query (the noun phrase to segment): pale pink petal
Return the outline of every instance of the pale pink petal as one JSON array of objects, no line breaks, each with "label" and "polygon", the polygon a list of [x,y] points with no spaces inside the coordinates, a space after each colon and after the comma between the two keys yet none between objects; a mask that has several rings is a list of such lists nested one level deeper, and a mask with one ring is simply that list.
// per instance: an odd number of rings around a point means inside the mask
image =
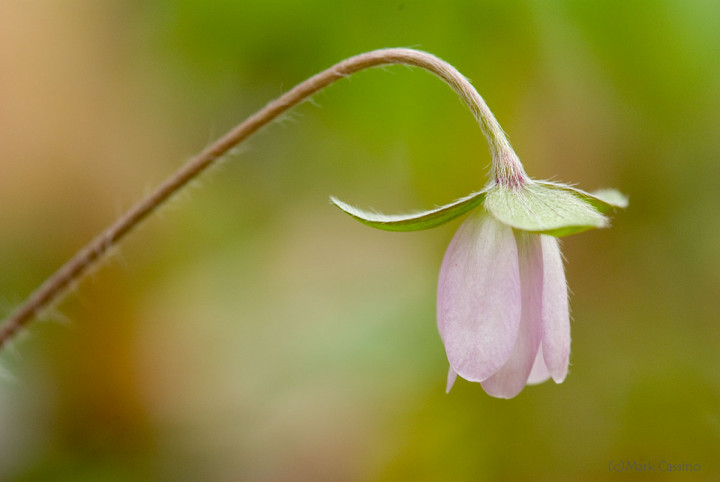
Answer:
[{"label": "pale pink petal", "polygon": [[519,233],[518,238],[519,264],[522,298],[522,311],[518,337],[511,356],[499,371],[489,378],[482,382],[483,389],[490,395],[501,398],[511,398],[517,395],[525,386],[537,356],[541,340],[542,330],[542,317],[543,260],[540,236],[535,234]]},{"label": "pale pink petal", "polygon": [[570,346],[570,326],[567,287],[559,245],[555,237],[541,235],[544,270],[542,318],[543,322],[542,344],[543,356],[547,369],[556,383],[560,383],[565,379],[568,369]]},{"label": "pale pink petal", "polygon": [[544,361],[541,348],[539,349],[537,355],[537,356],[527,381],[527,385],[532,385],[539,384],[544,382],[550,378],[550,374],[548,371]]},{"label": "pale pink petal", "polygon": [[471,381],[482,381],[489,377],[505,364],[511,353],[517,337],[521,311],[521,299],[517,247],[512,229],[489,216],[479,213],[470,216],[461,226],[452,241],[445,255],[439,276],[437,316],[439,329],[451,367],[460,376]]},{"label": "pale pink petal", "polygon": [[450,366],[447,379],[446,389],[446,393],[449,393],[453,386],[457,377],[457,373]]}]

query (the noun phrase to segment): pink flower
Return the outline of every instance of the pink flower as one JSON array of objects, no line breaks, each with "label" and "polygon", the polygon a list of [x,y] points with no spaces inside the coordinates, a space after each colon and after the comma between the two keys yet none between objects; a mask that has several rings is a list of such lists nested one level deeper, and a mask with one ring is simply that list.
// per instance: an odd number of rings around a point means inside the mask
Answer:
[{"label": "pink flower", "polygon": [[450,364],[447,386],[449,392],[458,375],[467,380],[481,383],[485,391],[494,397],[513,398],[529,383],[539,383],[551,377],[560,384],[567,375],[570,346],[570,329],[566,281],[558,242],[555,237],[515,230],[479,209],[465,221],[455,235],[445,255],[440,272],[438,289],[437,322]]},{"label": "pink flower", "polygon": [[565,184],[530,179],[497,121],[475,89],[451,67],[445,66],[440,74],[469,106],[489,144],[492,160],[489,180],[482,189],[448,204],[421,212],[389,215],[359,209],[332,197],[332,202],[343,211],[368,226],[389,231],[410,231],[433,228],[465,214],[470,214],[454,237],[445,255],[439,276],[437,322],[450,365],[446,388],[449,392],[458,376],[481,384],[489,395],[501,398],[513,398],[528,384],[539,383],[551,378],[558,384],[567,376],[570,350],[570,330],[567,289],[561,254],[557,238],[609,225],[608,212],[627,206],[627,198],[612,188],[590,193]]},{"label": "pink flower", "polygon": [[508,168],[510,174],[488,184],[484,189],[449,204],[427,211],[404,215],[386,215],[364,211],[332,198],[333,203],[348,214],[369,226],[392,231],[409,231],[436,227],[466,213],[471,213],[455,235],[445,255],[440,272],[438,289],[437,322],[450,365],[446,391],[451,389],[458,375],[467,380],[480,383],[489,395],[501,398],[513,398],[528,384],[540,383],[550,378],[560,384],[567,376],[570,346],[570,331],[567,287],[557,237],[608,226],[610,220],[603,214],[627,205],[627,199],[617,191],[607,190],[589,193],[564,184],[532,180]]}]

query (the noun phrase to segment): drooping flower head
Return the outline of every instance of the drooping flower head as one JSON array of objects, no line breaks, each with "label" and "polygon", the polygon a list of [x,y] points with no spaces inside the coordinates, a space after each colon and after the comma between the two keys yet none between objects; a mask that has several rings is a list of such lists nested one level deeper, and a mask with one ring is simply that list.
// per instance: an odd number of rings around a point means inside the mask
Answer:
[{"label": "drooping flower head", "polygon": [[448,392],[458,376],[480,384],[489,395],[502,398],[513,398],[528,384],[540,383],[550,378],[560,384],[567,376],[570,347],[570,328],[567,289],[561,254],[557,238],[595,228],[608,227],[606,214],[614,209],[627,206],[627,199],[617,191],[608,189],[591,193],[560,183],[533,180],[528,177],[500,127],[480,96],[473,90],[469,95],[462,91],[489,142],[493,159],[490,181],[483,189],[442,207],[409,215],[387,215],[360,210],[332,197],[332,202],[346,213],[369,226],[390,231],[409,231],[436,227],[466,213],[471,212],[453,238],[443,260],[438,283],[437,323],[450,365],[447,383]]},{"label": "drooping flower head", "polygon": [[565,379],[568,368],[570,345],[570,330],[567,289],[558,237],[609,225],[604,213],[628,203],[617,191],[606,190],[591,194],[566,185],[524,179],[520,185],[511,186],[493,182],[481,191],[442,207],[412,215],[384,215],[362,211],[332,197],[333,203],[351,216],[372,227],[395,231],[407,231],[434,227],[472,210],[453,238],[443,260],[438,283],[437,322],[450,364],[447,387],[448,392],[458,375],[467,380],[481,383],[487,394],[502,398],[513,398],[527,384],[539,383],[551,377],[558,384]]}]

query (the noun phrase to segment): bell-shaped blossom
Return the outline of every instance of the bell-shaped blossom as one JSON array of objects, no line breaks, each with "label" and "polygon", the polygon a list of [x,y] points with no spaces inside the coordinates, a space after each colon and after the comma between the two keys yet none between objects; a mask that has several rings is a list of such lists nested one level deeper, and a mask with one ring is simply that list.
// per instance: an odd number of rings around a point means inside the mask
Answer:
[{"label": "bell-shaped blossom", "polygon": [[487,393],[496,397],[511,398],[518,394],[528,382],[531,372],[538,373],[538,383],[551,375],[557,383],[562,382],[567,374],[570,345],[570,330],[566,284],[558,242],[554,237],[514,230],[482,212],[472,214],[462,225],[454,237],[447,251],[441,268],[438,289],[437,314],[438,327],[450,362],[447,390],[451,388],[458,374],[466,380],[480,382]]},{"label": "bell-shaped blossom", "polygon": [[560,384],[567,376],[570,350],[570,329],[567,286],[557,237],[609,225],[605,214],[614,208],[627,206],[627,199],[617,191],[607,190],[589,193],[564,184],[530,180],[517,162],[506,169],[506,177],[498,177],[481,191],[439,208],[409,215],[387,215],[362,211],[332,197],[333,203],[358,220],[373,227],[394,231],[407,231],[434,227],[472,210],[453,238],[443,260],[438,283],[437,321],[450,365],[447,386],[448,392],[458,376],[470,381],[479,382],[488,394],[502,398],[513,398],[528,384],[540,383],[550,378]]}]

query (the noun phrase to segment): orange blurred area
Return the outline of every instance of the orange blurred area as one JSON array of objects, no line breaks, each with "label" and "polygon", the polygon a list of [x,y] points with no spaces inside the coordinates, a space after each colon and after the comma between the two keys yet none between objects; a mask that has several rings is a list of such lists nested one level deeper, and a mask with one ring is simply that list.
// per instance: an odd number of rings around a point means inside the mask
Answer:
[{"label": "orange blurred area", "polygon": [[[417,234],[374,231],[344,216],[328,202],[328,196],[389,213],[424,209],[447,203],[484,186],[490,159],[485,141],[472,118],[450,89],[428,74],[401,66],[364,72],[330,87],[259,133],[142,226],[100,267],[0,354],[0,480],[607,480],[652,463],[656,479],[718,480],[717,451],[720,446],[719,216],[720,143],[716,131],[720,121],[720,5],[712,2],[517,2],[513,1],[371,2],[3,0],[0,6],[0,313],[6,314],[97,233],[207,144],[293,85],[348,56],[381,47],[416,47],[442,57],[471,79],[498,118],[531,177],[575,183],[585,190],[614,186],[630,196],[630,209],[615,214],[612,228],[563,239],[573,316],[571,370],[565,383],[527,387],[515,400],[493,400],[477,385],[460,380],[448,396],[444,391],[447,362],[434,320],[437,273],[445,249],[459,222]],[[661,461],[701,469],[662,471]]]}]

